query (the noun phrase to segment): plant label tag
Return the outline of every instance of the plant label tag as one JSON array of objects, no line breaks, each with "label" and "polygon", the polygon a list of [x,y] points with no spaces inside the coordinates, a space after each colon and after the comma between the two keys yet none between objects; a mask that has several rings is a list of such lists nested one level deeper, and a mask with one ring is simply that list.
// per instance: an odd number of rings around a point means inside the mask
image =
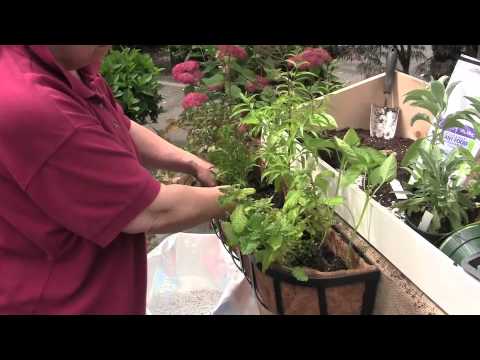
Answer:
[{"label": "plant label tag", "polygon": [[407,196],[400,182],[396,179],[395,179],[390,182],[390,185],[397,199],[402,200],[406,200],[407,198]]},{"label": "plant label tag", "polygon": [[420,223],[418,227],[419,229],[420,230],[426,232],[428,229],[430,225],[433,218],[433,214],[428,211],[425,211],[424,215],[423,215]]}]

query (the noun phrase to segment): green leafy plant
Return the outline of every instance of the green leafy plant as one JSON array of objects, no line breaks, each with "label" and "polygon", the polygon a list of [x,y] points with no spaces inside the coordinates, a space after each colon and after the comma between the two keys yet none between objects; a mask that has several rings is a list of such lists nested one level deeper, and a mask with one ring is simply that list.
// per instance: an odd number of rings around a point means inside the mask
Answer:
[{"label": "green leafy plant", "polygon": [[388,156],[377,150],[366,146],[362,146],[360,139],[354,129],[349,129],[342,139],[335,137],[335,141],[340,160],[340,166],[339,175],[337,180],[336,193],[338,196],[340,187],[348,186],[354,183],[360,178],[362,182],[362,186],[366,196],[359,219],[357,221],[354,230],[357,231],[362,222],[369,204],[371,200],[382,186],[396,178],[397,170],[397,161],[394,153]]},{"label": "green leafy plant", "polygon": [[160,101],[163,99],[159,92],[161,85],[159,81],[159,76],[162,70],[155,65],[150,55],[144,54],[138,49],[124,48],[120,50],[112,50],[104,60],[101,69],[102,74],[110,86],[116,99],[122,104],[126,114],[133,120],[141,124],[151,121],[155,121],[161,110]]},{"label": "green leafy plant", "polygon": [[249,184],[247,180],[249,174],[255,165],[256,157],[252,152],[248,145],[248,140],[245,135],[238,132],[235,125],[228,124],[221,127],[216,135],[217,141],[208,148],[207,158],[215,165],[217,180],[222,184],[239,184],[245,187]]},{"label": "green leafy plant", "polygon": [[279,72],[284,81],[276,89],[278,97],[272,104],[266,104],[259,108],[240,108],[236,111],[246,110],[248,114],[241,122],[253,126],[251,131],[262,136],[262,142],[257,151],[257,157],[263,161],[262,180],[267,184],[274,185],[276,192],[284,195],[285,200],[281,207],[272,203],[272,198],[259,199],[251,196],[236,201],[237,206],[226,226],[227,239],[232,239],[230,245],[240,247],[242,254],[253,254],[262,265],[262,270],[266,271],[274,262],[288,268],[296,278],[305,281],[307,277],[304,271],[304,266],[312,266],[322,255],[322,246],[330,231],[334,221],[334,207],[342,203],[342,198],[337,196],[328,196],[329,179],[334,175],[327,171],[316,172],[318,165],[317,150],[325,148],[333,148],[333,142],[322,139],[320,135],[327,130],[336,128],[336,122],[325,110],[322,103],[315,100],[315,95],[300,81],[316,75],[294,67],[286,72]]},{"label": "green leafy plant", "polygon": [[[419,120],[428,122],[431,126],[431,135],[426,138],[418,140],[411,145],[402,161],[402,165],[412,176],[413,181],[408,185],[409,191],[409,199],[399,202],[396,207],[406,212],[409,217],[429,211],[433,216],[428,231],[432,233],[450,232],[467,224],[469,220],[468,211],[475,208],[475,198],[479,195],[478,172],[478,165],[469,151],[462,148],[457,148],[449,153],[442,147],[445,130],[452,128],[463,128],[468,125],[474,128],[478,136],[480,128],[478,122],[478,110],[480,110],[480,102],[474,98],[467,98],[472,102],[473,108],[453,113],[445,117],[443,115],[448,105],[448,100],[453,90],[459,83],[451,83],[446,89],[444,84],[447,78],[443,77],[437,81],[432,81],[428,89],[411,91],[406,96],[405,101],[423,109],[431,114],[419,113],[412,118],[412,125]],[[470,176],[469,185],[465,187],[465,180]]]},{"label": "green leafy plant", "polygon": [[223,204],[236,202],[237,206],[230,217],[230,222],[224,223],[224,229],[230,246],[239,246],[241,251],[245,255],[254,254],[256,258],[262,265],[262,271],[266,271],[274,262],[288,268],[298,280],[303,281],[308,279],[304,271],[304,266],[313,263],[316,257],[321,256],[322,245],[333,223],[333,206],[341,203],[341,199],[327,198],[316,182],[312,174],[304,171],[298,171],[294,179],[291,190],[287,194],[284,206],[280,209],[275,207],[271,202],[271,198],[255,199],[237,191],[240,196],[234,197],[230,194],[225,195],[228,200],[223,200]]},{"label": "green leafy plant", "polygon": [[472,174],[472,171],[478,171],[478,166],[469,152],[463,149],[457,149],[446,155],[439,148],[435,147],[428,150],[422,148],[418,149],[420,161],[410,162],[406,168],[418,181],[409,186],[408,199],[398,202],[396,206],[407,213],[410,217],[415,214],[422,214],[427,210],[434,216],[427,231],[432,233],[449,232],[456,230],[469,223],[469,211],[475,208],[475,199],[479,193],[478,179],[471,179],[469,186],[465,188],[464,183],[465,178]]}]

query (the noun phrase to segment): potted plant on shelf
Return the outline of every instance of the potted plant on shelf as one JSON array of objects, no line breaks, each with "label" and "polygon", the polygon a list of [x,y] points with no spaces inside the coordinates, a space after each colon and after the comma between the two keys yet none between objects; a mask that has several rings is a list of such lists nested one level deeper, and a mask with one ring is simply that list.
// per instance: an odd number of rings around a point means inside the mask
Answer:
[{"label": "potted plant on shelf", "polygon": [[471,115],[471,110],[455,112],[445,117],[443,116],[448,105],[448,99],[453,90],[458,83],[454,83],[445,88],[446,77],[436,81],[432,81],[428,89],[410,91],[406,96],[405,101],[428,111],[430,115],[423,113],[416,114],[411,121],[412,125],[419,120],[428,122],[431,126],[430,134],[425,138],[418,140],[410,146],[403,160],[402,164],[411,175],[411,181],[406,185],[409,198],[397,203],[396,207],[405,212],[407,224],[413,228],[433,244],[438,247],[449,234],[474,220],[477,215],[475,199],[479,196],[478,187],[474,183],[478,181],[472,177],[468,182],[469,186],[465,186],[465,180],[476,172],[477,167],[474,159],[469,151],[461,147],[450,149],[444,146],[445,131],[452,128],[463,128],[466,121],[476,129],[478,125]]}]

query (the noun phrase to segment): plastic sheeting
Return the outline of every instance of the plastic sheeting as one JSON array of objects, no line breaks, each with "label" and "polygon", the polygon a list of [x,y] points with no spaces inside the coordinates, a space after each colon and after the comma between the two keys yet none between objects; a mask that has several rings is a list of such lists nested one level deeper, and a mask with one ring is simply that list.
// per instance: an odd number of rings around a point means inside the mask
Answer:
[{"label": "plastic sheeting", "polygon": [[148,254],[147,303],[147,314],[159,315],[164,314],[178,315],[182,314],[197,315],[203,314],[216,315],[259,315],[259,310],[253,292],[242,272],[237,269],[231,258],[215,234],[207,234],[177,233],[167,237],[154,249]]}]

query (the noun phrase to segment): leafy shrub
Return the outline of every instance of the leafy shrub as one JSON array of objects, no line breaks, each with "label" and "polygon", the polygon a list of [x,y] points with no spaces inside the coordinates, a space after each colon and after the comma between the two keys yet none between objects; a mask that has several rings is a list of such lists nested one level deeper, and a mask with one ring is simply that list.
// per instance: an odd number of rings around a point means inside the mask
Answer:
[{"label": "leafy shrub", "polygon": [[158,77],[162,70],[155,65],[150,55],[144,54],[137,49],[123,48],[120,50],[112,50],[103,62],[101,70],[102,74],[112,89],[114,96],[122,105],[127,116],[138,123],[143,124],[150,120],[154,122],[162,109],[159,104],[162,98],[159,92],[161,85]]}]

